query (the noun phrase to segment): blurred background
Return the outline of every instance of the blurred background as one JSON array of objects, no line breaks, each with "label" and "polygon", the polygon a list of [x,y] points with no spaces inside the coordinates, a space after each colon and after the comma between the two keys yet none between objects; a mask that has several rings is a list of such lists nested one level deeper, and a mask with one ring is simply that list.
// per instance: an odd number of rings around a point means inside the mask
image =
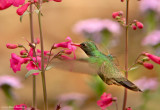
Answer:
[{"label": "blurred background", "polygon": [[[96,18],[101,20],[106,19],[111,20],[117,22],[112,17],[112,13],[116,11],[125,11],[125,2],[120,2],[120,0],[85,0],[87,1],[79,0],[63,0],[63,2],[59,3],[54,2],[44,3],[42,9],[43,16],[42,19],[42,25],[44,40],[45,50],[49,50],[51,46],[55,43],[63,42],[67,36],[71,37],[73,42],[80,43],[86,41],[88,37],[84,34],[80,33],[74,31],[75,26],[78,22],[83,20]],[[104,85],[101,80],[97,78],[87,74],[82,74],[79,72],[72,72],[68,71],[58,68],[54,68],[46,72],[46,78],[48,98],[49,109],[54,110],[57,104],[61,103],[62,108],[66,110],[101,110],[97,105],[97,101],[99,98],[97,94],[99,86],[103,90],[99,92],[101,93],[105,91],[112,94],[112,96],[117,97],[118,101],[118,105],[119,109],[122,109],[123,95],[124,88],[117,86],[112,86]],[[30,40],[30,32],[29,19],[28,15],[24,16],[22,22],[20,22],[20,18],[16,13],[17,8],[13,6],[5,10],[0,11],[0,32],[1,36],[0,45],[1,43],[0,52],[1,50],[0,59],[0,76],[6,75],[10,75],[19,78],[22,86],[18,89],[13,89],[14,97],[14,104],[25,104],[32,107],[32,78],[30,77],[25,80],[24,76],[27,71],[24,65],[20,72],[14,73],[10,67],[10,63],[9,61],[11,53],[15,53],[21,51],[18,49],[10,50],[5,47],[7,43],[28,45],[25,39]],[[140,2],[136,0],[130,1],[129,18],[130,22],[136,19],[144,24],[144,28],[135,30],[129,29],[129,65],[132,65],[136,58],[142,51],[146,51],[151,53],[155,55],[157,51],[153,45],[142,45],[142,42],[147,35],[154,30],[158,29],[158,23],[155,23],[156,26],[149,28],[149,23],[154,24],[154,19],[152,19],[153,15],[147,14],[142,11],[140,7]],[[135,110],[159,110],[160,92],[159,86],[153,90],[147,90],[147,93],[141,93],[129,91],[128,96],[127,107],[131,107]],[[124,69],[124,48],[125,44],[124,33],[125,30],[123,26],[119,25],[119,32],[116,36],[117,41],[115,42],[113,46],[104,46],[109,49],[110,54],[114,55],[118,60],[120,69],[123,71]],[[141,66],[137,69],[129,72],[129,79],[132,81],[145,77],[150,78],[158,78],[156,79],[158,82],[160,69],[156,64],[154,70],[149,70]],[[37,77],[37,105],[39,109],[43,109],[43,97],[41,76],[39,74]],[[8,106],[6,102],[6,98],[3,91],[0,89],[0,108],[3,110],[3,106]],[[37,19],[37,15],[34,13],[34,36],[39,38],[39,31]],[[79,57],[85,55],[83,51],[77,48],[76,53]],[[107,108],[110,110],[115,110],[114,104]],[[71,104],[65,101],[72,100],[77,103]],[[97,45],[103,46],[98,42]],[[149,20],[148,16],[152,16]],[[98,85],[95,87],[92,85]],[[63,107],[67,106],[65,109]],[[145,106],[145,109],[142,107]],[[155,18],[157,19],[157,15]],[[150,84],[146,84],[147,86]],[[151,20],[153,21],[146,21]],[[147,82],[148,80],[144,81]],[[150,97],[146,98],[143,97]]]}]

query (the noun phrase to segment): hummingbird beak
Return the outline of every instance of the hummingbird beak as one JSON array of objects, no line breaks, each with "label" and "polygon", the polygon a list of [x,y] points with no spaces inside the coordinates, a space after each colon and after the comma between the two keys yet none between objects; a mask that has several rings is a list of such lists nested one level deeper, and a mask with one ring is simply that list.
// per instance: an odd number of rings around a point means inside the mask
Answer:
[{"label": "hummingbird beak", "polygon": [[72,43],[71,45],[79,47],[82,46],[80,44]]}]

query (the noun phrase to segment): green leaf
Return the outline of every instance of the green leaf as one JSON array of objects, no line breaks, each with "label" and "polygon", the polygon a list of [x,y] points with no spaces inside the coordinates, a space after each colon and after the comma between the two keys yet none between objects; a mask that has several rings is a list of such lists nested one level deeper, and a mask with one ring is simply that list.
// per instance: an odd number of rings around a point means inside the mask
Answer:
[{"label": "green leaf", "polygon": [[48,66],[47,66],[46,70],[50,70],[51,69],[55,66],[54,65],[50,65]]},{"label": "green leaf", "polygon": [[25,76],[25,79],[29,77],[31,75],[35,73],[37,73],[42,72],[40,70],[36,70],[32,69],[33,70],[28,71]]},{"label": "green leaf", "polygon": [[136,67],[132,67],[129,71],[132,71],[140,67],[138,66],[134,66]]},{"label": "green leaf", "polygon": [[22,20],[23,16],[29,14],[30,12],[29,11],[25,11],[23,14],[23,15],[20,16],[20,22],[22,22]]}]

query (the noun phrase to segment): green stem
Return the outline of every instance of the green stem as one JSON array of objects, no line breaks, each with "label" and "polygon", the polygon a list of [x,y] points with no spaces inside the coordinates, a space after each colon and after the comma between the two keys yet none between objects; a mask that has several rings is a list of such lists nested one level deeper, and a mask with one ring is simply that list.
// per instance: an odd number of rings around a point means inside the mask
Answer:
[{"label": "green stem", "polygon": [[44,103],[44,110],[48,110],[47,97],[46,82],[45,78],[45,74],[44,59],[44,52],[43,37],[42,33],[41,18],[41,2],[43,1],[39,0],[39,11],[38,15],[39,27],[40,35],[41,49],[41,72],[42,70],[41,74],[42,80],[43,89]]},{"label": "green stem", "polygon": [[[31,43],[34,43],[34,39],[33,28],[33,16],[32,7],[32,3],[30,6],[30,17],[29,15],[30,19],[30,29],[31,39]],[[33,97],[32,106],[36,109],[37,108],[36,105],[36,76],[34,75],[32,76],[33,84]],[[34,48],[33,56],[36,57],[35,49]],[[32,2],[33,0],[30,1]]]},{"label": "green stem", "polygon": [[[126,24],[125,37],[125,77],[128,78],[128,24],[129,10],[129,0],[126,0]],[[127,90],[125,87],[124,94],[123,106],[122,110],[125,110],[126,109],[127,97]]]}]

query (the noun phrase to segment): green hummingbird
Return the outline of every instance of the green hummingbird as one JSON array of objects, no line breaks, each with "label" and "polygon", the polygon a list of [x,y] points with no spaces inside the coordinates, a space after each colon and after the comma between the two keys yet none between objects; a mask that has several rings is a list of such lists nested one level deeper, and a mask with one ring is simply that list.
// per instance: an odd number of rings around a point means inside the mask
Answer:
[{"label": "green hummingbird", "polygon": [[99,76],[106,84],[111,85],[113,84],[121,86],[119,85],[121,85],[133,91],[141,91],[136,85],[123,76],[123,75],[117,67],[113,61],[112,57],[110,55],[106,55],[99,51],[94,42],[90,41],[86,41],[88,42],[84,42],[80,44],[80,48],[90,57],[88,59],[89,63],[90,63],[95,65],[95,63],[97,67],[98,65],[98,74]]}]

